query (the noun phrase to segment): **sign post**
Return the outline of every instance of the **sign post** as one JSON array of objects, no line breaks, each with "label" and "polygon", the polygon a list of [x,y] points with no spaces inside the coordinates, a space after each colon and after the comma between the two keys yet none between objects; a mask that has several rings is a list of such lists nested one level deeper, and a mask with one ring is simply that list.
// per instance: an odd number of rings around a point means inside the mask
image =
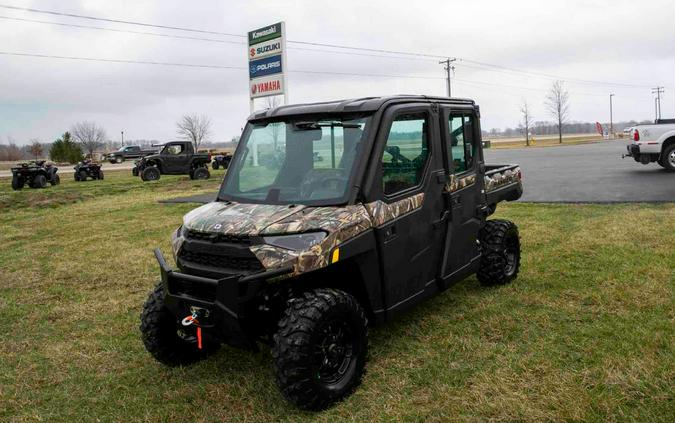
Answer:
[{"label": "sign post", "polygon": [[248,48],[247,52],[249,67],[249,90],[250,108],[251,114],[254,110],[254,99],[270,96],[284,95],[284,104],[288,104],[288,89],[286,79],[286,47],[285,22],[280,22],[248,32]]}]

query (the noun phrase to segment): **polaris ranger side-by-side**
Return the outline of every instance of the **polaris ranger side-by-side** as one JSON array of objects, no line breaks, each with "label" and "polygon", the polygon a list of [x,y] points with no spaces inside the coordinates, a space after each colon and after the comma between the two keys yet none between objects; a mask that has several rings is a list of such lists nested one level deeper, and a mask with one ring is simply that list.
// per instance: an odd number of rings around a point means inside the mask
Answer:
[{"label": "polaris ranger side-by-side", "polygon": [[159,361],[170,366],[187,364],[207,357],[223,343],[254,349],[260,342],[271,346],[276,382],[286,399],[304,409],[320,410],[349,395],[359,385],[366,361],[369,325],[388,321],[424,299],[444,291],[451,284],[473,274],[485,285],[505,284],[517,277],[520,263],[520,244],[517,226],[506,220],[486,220],[500,201],[514,201],[522,195],[521,172],[517,165],[485,165],[483,158],[478,106],[470,100],[416,96],[396,96],[277,107],[250,116],[216,201],[189,212],[171,239],[177,270],[171,269],[160,251],[155,250],[162,278],[143,306],[140,329],[146,349]]},{"label": "polaris ranger side-by-side", "polygon": [[208,170],[208,164],[211,160],[210,154],[206,153],[198,153],[194,151],[193,144],[188,141],[173,141],[163,145],[159,153],[144,157],[135,163],[132,173],[133,176],[140,176],[143,181],[150,181],[159,180],[162,174],[176,175],[185,174],[189,175],[191,179],[207,179],[211,176]]}]

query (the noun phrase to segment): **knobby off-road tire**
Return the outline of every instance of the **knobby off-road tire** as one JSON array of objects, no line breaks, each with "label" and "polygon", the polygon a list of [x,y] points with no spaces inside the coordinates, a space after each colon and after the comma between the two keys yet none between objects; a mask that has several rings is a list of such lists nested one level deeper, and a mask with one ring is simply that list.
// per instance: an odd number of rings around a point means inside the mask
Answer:
[{"label": "knobby off-road tire", "polygon": [[214,170],[218,170],[220,166],[219,162],[216,160],[215,159],[212,163],[212,167]]},{"label": "knobby off-road tire", "polygon": [[58,174],[54,174],[51,179],[50,184],[53,186],[59,185],[60,183],[60,177]]},{"label": "knobby off-road tire", "polygon": [[203,349],[199,350],[194,339],[185,340],[178,335],[178,330],[182,328],[178,318],[172,315],[164,305],[163,296],[163,285],[160,281],[149,295],[144,305],[140,318],[140,330],[143,343],[147,351],[159,362],[171,367],[190,364],[206,358],[219,350],[220,344],[203,342]]},{"label": "knobby off-road tire", "polygon": [[104,174],[102,170],[101,169],[98,173],[98,178],[99,180],[103,180],[104,178]]},{"label": "knobby off-road tire", "polygon": [[88,176],[88,174],[85,170],[81,170],[80,172],[79,170],[79,180],[82,181],[86,181]]},{"label": "knobby off-road tire", "polygon": [[47,181],[46,177],[42,174],[39,174],[34,177],[30,187],[38,189],[44,188],[46,187]]},{"label": "knobby off-road tire", "polygon": [[152,181],[159,180],[160,178],[160,172],[158,168],[154,166],[151,166],[144,169],[141,174],[141,179],[144,181]]},{"label": "knobby off-road tire", "polygon": [[675,172],[675,144],[672,144],[664,149],[663,153],[657,162],[668,171]]},{"label": "knobby off-road tire", "polygon": [[24,179],[16,176],[15,175],[12,179],[12,181],[11,185],[13,190],[20,190],[24,187],[25,181]]},{"label": "knobby off-road tire", "polygon": [[364,311],[355,298],[349,294],[335,289],[322,288],[304,293],[301,297],[290,299],[284,315],[278,323],[278,330],[274,337],[272,355],[277,384],[285,398],[299,408],[310,410],[321,410],[350,395],[360,383],[365,367],[368,343],[367,319]]},{"label": "knobby off-road tire", "polygon": [[480,231],[479,236],[481,243],[482,255],[479,269],[477,273],[478,280],[484,285],[490,286],[507,284],[516,278],[518,274],[520,266],[520,244],[518,228],[514,223],[506,220],[495,220],[487,220],[485,225]]},{"label": "knobby off-road tire", "polygon": [[195,169],[194,169],[192,173],[192,179],[197,180],[205,180],[210,178],[210,174],[207,168],[203,167],[199,167]]}]

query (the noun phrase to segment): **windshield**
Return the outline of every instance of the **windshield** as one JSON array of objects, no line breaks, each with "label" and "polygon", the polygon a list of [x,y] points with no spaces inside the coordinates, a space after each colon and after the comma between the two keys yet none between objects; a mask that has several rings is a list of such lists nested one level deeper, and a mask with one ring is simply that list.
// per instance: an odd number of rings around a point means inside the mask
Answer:
[{"label": "windshield", "polygon": [[240,141],[240,145],[229,169],[219,196],[233,201],[278,204],[322,204],[346,201],[349,180],[364,138],[364,130],[370,118],[341,116],[336,118],[304,119],[282,122],[249,123]]}]

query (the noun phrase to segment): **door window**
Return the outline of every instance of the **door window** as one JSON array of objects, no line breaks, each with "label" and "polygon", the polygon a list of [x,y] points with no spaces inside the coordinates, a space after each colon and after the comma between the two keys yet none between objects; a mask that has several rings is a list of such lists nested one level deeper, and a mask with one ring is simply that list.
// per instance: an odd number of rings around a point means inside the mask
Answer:
[{"label": "door window", "polygon": [[166,147],[165,152],[166,154],[173,155],[178,155],[182,153],[183,153],[184,147],[183,149],[183,145],[179,144],[175,145],[171,145]]},{"label": "door window", "polygon": [[448,150],[448,156],[451,161],[452,173],[460,173],[472,169],[475,155],[475,143],[473,133],[473,116],[467,115],[450,115],[449,120],[449,142],[447,146]]},{"label": "door window", "polygon": [[428,127],[426,113],[415,113],[397,116],[391,126],[382,158],[383,192],[388,195],[396,193],[416,186],[420,184],[428,157]]}]

